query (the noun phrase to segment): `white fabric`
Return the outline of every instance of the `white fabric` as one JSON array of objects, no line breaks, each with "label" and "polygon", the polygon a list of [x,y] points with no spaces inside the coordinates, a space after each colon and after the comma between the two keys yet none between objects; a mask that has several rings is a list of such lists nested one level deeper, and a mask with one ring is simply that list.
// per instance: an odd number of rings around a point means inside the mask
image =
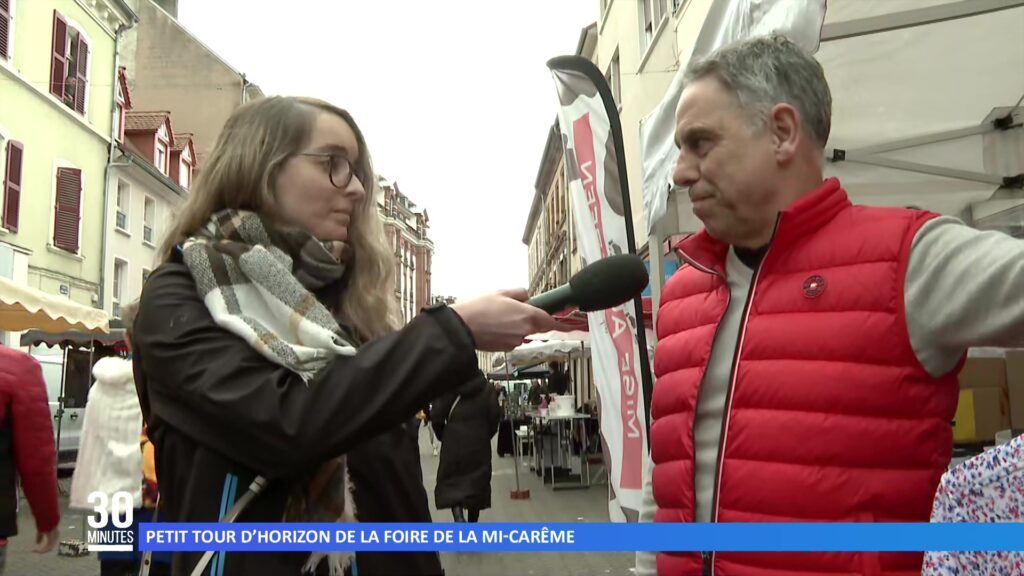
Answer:
[{"label": "white fabric", "polygon": [[676,105],[684,88],[684,78],[688,62],[704,57],[721,47],[741,39],[780,32],[811,53],[818,50],[820,31],[826,11],[825,0],[716,0],[712,5],[694,44],[679,51],[680,67],[663,99],[655,109],[641,121],[640,136],[643,182],[643,203],[647,233],[652,233],[654,225],[665,212],[670,188],[670,177],[678,152],[674,139]]},{"label": "white fabric", "polygon": [[140,440],[143,419],[134,382],[131,361],[117,357],[107,357],[99,360],[92,369],[95,382],[89,392],[82,428],[81,439],[71,486],[70,503],[71,508],[92,510],[97,503],[90,503],[87,496],[94,491],[104,492],[109,499],[115,492],[125,491],[131,494],[135,505],[141,505],[142,459]]}]

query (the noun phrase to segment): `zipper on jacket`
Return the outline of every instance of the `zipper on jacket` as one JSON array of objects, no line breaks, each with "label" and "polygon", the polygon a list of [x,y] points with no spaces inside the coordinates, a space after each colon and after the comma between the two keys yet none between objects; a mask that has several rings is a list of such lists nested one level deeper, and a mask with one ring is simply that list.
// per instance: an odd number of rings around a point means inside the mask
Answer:
[{"label": "zipper on jacket", "polygon": [[[731,302],[731,291],[728,287],[728,282],[725,275],[713,270],[698,264],[681,251],[679,253],[682,259],[695,268],[705,273],[721,278],[725,284],[726,290],[726,305],[712,335],[712,342],[713,344],[721,327],[722,320]],[[691,442],[693,446],[693,454],[694,464],[692,467],[692,505],[694,512],[694,517],[693,522],[697,522],[696,513],[696,484],[697,476],[695,435],[696,437],[696,404],[695,402],[694,417],[691,426]],[[703,574],[710,574],[712,557],[710,552],[700,552],[702,558],[703,570]],[[699,384],[698,391],[698,401],[699,403],[700,386]]]},{"label": "zipper on jacket", "polygon": [[[719,493],[729,419],[731,414],[732,395],[735,385],[739,360],[748,320],[749,310],[756,292],[757,281],[765,262],[770,254],[772,243],[781,221],[781,212],[777,218],[767,250],[752,275],[749,289],[742,314],[742,319],[737,337],[727,391],[727,400],[723,416],[716,467],[714,487],[711,506],[712,510],[711,522],[718,523],[718,503]],[[708,554],[705,562],[710,565],[709,575],[714,576],[714,552]]]}]

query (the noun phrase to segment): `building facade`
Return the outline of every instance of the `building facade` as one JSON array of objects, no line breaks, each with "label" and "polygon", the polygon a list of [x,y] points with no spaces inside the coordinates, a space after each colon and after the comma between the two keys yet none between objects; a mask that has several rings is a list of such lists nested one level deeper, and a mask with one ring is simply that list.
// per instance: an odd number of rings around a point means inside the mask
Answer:
[{"label": "building facade", "polygon": [[429,222],[427,211],[419,208],[400,191],[398,184],[381,177],[378,181],[378,191],[375,195],[378,209],[384,223],[385,233],[394,251],[396,258],[396,278],[395,295],[403,322],[407,323],[425,306],[431,302],[431,270],[434,247],[428,236]]},{"label": "building facade", "polygon": [[240,105],[263,95],[259,88],[195,37],[177,21],[177,2],[173,0],[127,0],[138,14],[139,24],[125,34],[123,44],[123,64],[128,70],[128,84],[137,110],[173,110],[176,129],[195,135],[197,163],[200,165],[215,143],[220,131],[230,114]]},{"label": "building facade", "polygon": [[599,7],[595,64],[603,71],[619,106],[634,228],[639,252],[644,255],[647,251],[647,237],[644,224],[640,143],[640,121],[660,104],[679,67],[679,53],[682,47],[690,46],[699,33],[713,0],[600,0]]},{"label": "building facade", "polygon": [[104,193],[107,165],[113,133],[114,95],[117,73],[117,40],[137,19],[132,9],[121,0],[1,0],[0,5],[0,162],[2,221],[0,228],[0,275],[88,306],[100,307]]},{"label": "building facade", "polygon": [[[528,247],[529,294],[533,296],[567,283],[572,276],[581,269],[582,264],[576,240],[576,231],[572,213],[573,203],[567,186],[561,133],[556,119],[548,131],[536,178],[533,198],[522,240]],[[590,359],[578,359],[566,363],[566,368],[573,382],[578,404],[597,399]],[[593,61],[597,38],[597,25],[592,23],[581,31],[576,53]]]},{"label": "building facade", "polygon": [[108,185],[107,220],[104,260],[106,268],[103,308],[113,317],[120,317],[122,307],[138,298],[149,275],[158,263],[158,248],[176,212],[185,201],[195,166],[194,140],[191,134],[174,132],[170,113],[166,111],[151,112],[134,110],[126,76],[122,68],[117,95],[120,115],[115,118],[117,137]]}]

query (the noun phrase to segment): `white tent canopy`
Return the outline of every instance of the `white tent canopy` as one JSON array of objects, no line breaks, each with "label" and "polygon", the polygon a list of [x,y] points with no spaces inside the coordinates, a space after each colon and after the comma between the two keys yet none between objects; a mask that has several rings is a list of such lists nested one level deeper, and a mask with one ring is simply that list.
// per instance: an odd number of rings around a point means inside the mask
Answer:
[{"label": "white tent canopy", "polygon": [[[825,71],[833,97],[832,129],[827,148],[827,175],[838,176],[855,203],[883,206],[914,206],[960,217],[981,228],[997,222],[1012,233],[1024,233],[1024,110],[1020,107],[1024,91],[1024,0],[828,0],[817,57]],[[664,217],[658,221],[649,243],[658,247],[668,234],[697,231],[702,224],[693,216],[686,194],[671,193]],[[656,309],[664,279],[652,277]],[[660,250],[651,251],[655,266],[661,266]]]},{"label": "white tent canopy", "polygon": [[1018,106],[1024,94],[1024,0],[892,0],[869,2],[853,0],[831,0],[828,7],[817,59],[822,63],[833,94],[832,134],[828,146],[828,173],[839,177],[855,202],[874,205],[903,206],[912,205],[977,221],[1009,205],[992,197],[999,188],[1017,189],[1016,193],[1002,194],[1012,202],[1024,183],[1013,179],[1024,172],[1024,132],[1020,128],[1023,114]]},{"label": "white tent canopy", "polygon": [[587,341],[557,340],[535,340],[521,345],[508,353],[507,358],[509,365],[513,367],[525,366],[552,361],[565,361],[588,357],[590,353],[589,337]]},{"label": "white tent canopy", "polygon": [[[577,330],[564,332],[554,331],[535,334],[525,337],[529,342],[522,344],[507,354],[508,362],[511,367],[526,366],[544,362],[557,361],[564,361],[590,357],[591,352],[590,341],[590,335],[588,331]],[[653,330],[647,328],[646,333],[649,351],[653,353],[653,345],[654,337]]]},{"label": "white tent canopy", "polygon": [[78,330],[86,332],[109,332],[108,316],[101,310],[79,304],[69,299],[49,294],[36,289],[0,278],[0,331],[20,331],[34,328],[47,332],[62,332],[72,330]]}]

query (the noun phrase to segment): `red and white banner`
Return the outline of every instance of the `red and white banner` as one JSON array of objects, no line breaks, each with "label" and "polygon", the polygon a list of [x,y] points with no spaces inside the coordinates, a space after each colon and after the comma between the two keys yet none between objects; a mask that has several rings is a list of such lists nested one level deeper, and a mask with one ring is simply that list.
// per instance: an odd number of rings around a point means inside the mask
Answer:
[{"label": "red and white banner", "polygon": [[[578,57],[561,57],[549,61],[561,104],[558,117],[565,159],[566,178],[583,265],[616,254],[635,252],[628,198],[624,193],[625,173],[621,157],[621,132],[616,109],[603,76],[589,61]],[[589,314],[593,369],[600,402],[602,439],[610,486],[609,514],[612,521],[638,521],[641,498],[643,464],[647,454],[645,399],[645,382],[650,382],[650,366],[645,345],[640,347],[638,337],[643,340],[642,307],[638,299],[608,310]]]}]

